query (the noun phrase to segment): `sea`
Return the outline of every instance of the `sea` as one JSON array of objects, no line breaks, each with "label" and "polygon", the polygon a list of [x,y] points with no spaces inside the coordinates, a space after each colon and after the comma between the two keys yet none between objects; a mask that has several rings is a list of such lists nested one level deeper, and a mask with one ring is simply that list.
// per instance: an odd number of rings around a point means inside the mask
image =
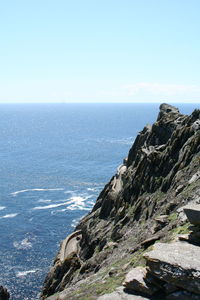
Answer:
[{"label": "sea", "polygon": [[[82,217],[90,211],[94,204],[98,195],[104,186],[115,173],[118,166],[126,156],[138,133],[146,124],[155,122],[159,109],[159,104],[67,104],[0,104],[0,285],[7,287],[11,295],[11,300],[34,300],[39,299],[39,295],[44,279],[50,268],[60,245],[60,241],[72,232]],[[176,104],[182,113],[189,114],[200,105],[196,104]]]}]

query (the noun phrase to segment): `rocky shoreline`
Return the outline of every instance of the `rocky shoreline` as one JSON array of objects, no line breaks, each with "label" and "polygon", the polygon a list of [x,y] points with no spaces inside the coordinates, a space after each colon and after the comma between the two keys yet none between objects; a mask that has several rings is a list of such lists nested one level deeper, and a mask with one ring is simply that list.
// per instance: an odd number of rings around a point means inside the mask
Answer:
[{"label": "rocky shoreline", "polygon": [[170,105],[162,104],[156,122],[152,125],[147,125],[138,135],[132,147],[129,152],[128,157],[101,192],[91,212],[81,220],[74,233],[65,239],[50,271],[46,278],[41,295],[41,299],[55,300],[62,299],[102,300],[111,299],[176,299],[181,300],[200,299],[200,266],[198,260],[200,256],[200,170],[200,110],[196,110],[189,116],[181,114],[178,109]]}]

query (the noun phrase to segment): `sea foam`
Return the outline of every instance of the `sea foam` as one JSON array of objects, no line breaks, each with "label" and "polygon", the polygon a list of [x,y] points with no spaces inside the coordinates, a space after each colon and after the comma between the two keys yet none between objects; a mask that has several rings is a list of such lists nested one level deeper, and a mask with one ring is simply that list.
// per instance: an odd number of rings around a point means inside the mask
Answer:
[{"label": "sea foam", "polygon": [[8,214],[0,217],[0,219],[7,218],[13,218],[17,216],[19,214],[17,213],[11,213],[13,214]]},{"label": "sea foam", "polygon": [[34,273],[38,271],[38,269],[34,269],[30,270],[24,271],[19,271],[16,273],[16,277],[24,277],[29,274]]},{"label": "sea foam", "polygon": [[32,189],[27,189],[21,190],[11,193],[12,196],[15,196],[21,193],[23,193],[33,191],[40,191],[38,192],[43,191],[60,191],[65,189],[63,188],[53,188],[45,189],[39,188],[36,188]]},{"label": "sea foam", "polygon": [[13,244],[14,247],[19,250],[26,250],[32,248],[32,243],[28,240],[30,239],[27,238],[23,239],[23,240],[19,242],[15,241]]}]

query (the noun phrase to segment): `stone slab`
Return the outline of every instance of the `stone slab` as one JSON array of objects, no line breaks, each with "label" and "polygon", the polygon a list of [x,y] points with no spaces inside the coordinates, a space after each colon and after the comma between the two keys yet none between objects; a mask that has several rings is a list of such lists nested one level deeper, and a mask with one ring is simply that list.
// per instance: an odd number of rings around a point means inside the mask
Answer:
[{"label": "stone slab", "polygon": [[147,260],[147,264],[152,274],[160,279],[170,283],[174,285],[195,293],[200,294],[200,247],[184,242],[176,242],[174,243],[159,243],[155,244],[154,248],[155,249],[151,251],[144,254],[145,259]]}]

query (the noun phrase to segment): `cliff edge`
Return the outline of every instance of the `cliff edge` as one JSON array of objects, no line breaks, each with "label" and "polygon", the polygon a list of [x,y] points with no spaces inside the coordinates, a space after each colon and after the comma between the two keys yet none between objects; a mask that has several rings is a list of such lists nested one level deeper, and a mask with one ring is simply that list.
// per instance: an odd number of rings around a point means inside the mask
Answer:
[{"label": "cliff edge", "polygon": [[153,125],[147,125],[138,135],[129,152],[128,156],[118,168],[117,172],[106,185],[100,194],[91,212],[82,219],[74,232],[63,241],[58,254],[50,271],[45,280],[40,299],[54,300],[59,299],[79,299],[86,300],[101,299],[162,299],[200,299],[200,266],[192,263],[200,253],[200,231],[199,227],[200,219],[200,110],[196,110],[189,116],[181,114],[177,108],[167,104],[161,104],[157,120]]}]

